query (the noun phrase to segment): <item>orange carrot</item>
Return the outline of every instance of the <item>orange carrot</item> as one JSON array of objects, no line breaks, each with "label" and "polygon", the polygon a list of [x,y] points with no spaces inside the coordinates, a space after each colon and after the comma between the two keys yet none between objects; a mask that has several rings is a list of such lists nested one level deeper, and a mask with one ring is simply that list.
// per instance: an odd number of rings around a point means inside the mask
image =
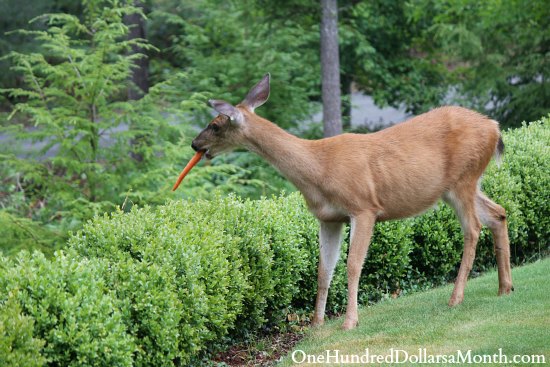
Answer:
[{"label": "orange carrot", "polygon": [[173,187],[172,191],[174,191],[177,189],[181,182],[184,178],[190,171],[201,159],[204,153],[204,151],[198,151],[190,160],[185,167],[179,176],[174,186]]}]

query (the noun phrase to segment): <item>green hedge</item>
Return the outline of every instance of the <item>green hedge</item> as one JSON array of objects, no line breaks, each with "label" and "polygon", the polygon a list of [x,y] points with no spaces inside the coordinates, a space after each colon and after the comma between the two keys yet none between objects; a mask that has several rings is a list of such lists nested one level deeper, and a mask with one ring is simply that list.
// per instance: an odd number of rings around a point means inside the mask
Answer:
[{"label": "green hedge", "polygon": [[[175,359],[187,362],[200,351],[214,347],[228,335],[243,337],[263,326],[275,326],[283,320],[293,299],[300,293],[299,283],[306,268],[314,263],[308,251],[316,240],[316,224],[297,195],[261,201],[242,201],[232,196],[222,197],[218,195],[210,201],[172,202],[160,207],[135,209],[128,213],[119,212],[97,218],[69,240],[69,248],[87,258],[99,258],[111,264],[111,274],[106,277],[109,288],[114,290],[132,312],[128,327],[143,353],[143,362],[138,365],[159,365]],[[168,351],[154,361],[151,356],[169,346],[174,346],[174,351]],[[172,330],[175,334],[171,343],[165,341],[167,330]],[[150,315],[163,315],[159,320],[151,319]],[[176,325],[166,325],[166,319],[175,321]],[[149,307],[142,310],[141,302],[147,302]]]},{"label": "green hedge", "polygon": [[[48,260],[38,251],[31,255],[23,250],[14,261],[0,257],[0,295],[2,330],[7,326],[7,336],[0,331],[2,350],[0,360],[8,364],[24,366],[32,364],[37,365],[67,366],[98,365],[132,366],[132,354],[135,347],[132,339],[127,333],[122,314],[118,306],[119,301],[111,290],[107,288],[102,274],[107,264],[101,261],[80,258],[76,261],[59,252],[52,261]],[[8,330],[18,327],[23,329],[14,330],[19,334],[16,338]],[[18,356],[26,356],[24,364],[22,359],[17,362]],[[12,325],[14,321],[21,325]]]},{"label": "green hedge", "polygon": [[[70,238],[67,253],[58,252],[50,261],[38,253],[31,255],[23,252],[13,260],[0,257],[0,365],[112,365],[165,366],[199,364],[206,354],[235,338],[242,338],[261,329],[283,326],[286,314],[297,309],[311,311],[315,300],[318,247],[318,225],[298,193],[267,200],[242,200],[232,196],[213,195],[211,200],[169,202],[162,207],[134,209],[129,213],[117,212],[96,218]],[[462,252],[462,238],[458,222],[450,209],[442,204],[417,218],[377,224],[361,279],[360,302],[365,303],[449,281],[455,276]],[[547,254],[550,225],[548,209],[550,160],[550,123],[544,120],[505,134],[506,152],[501,168],[490,165],[483,182],[484,191],[507,209],[513,260],[517,264]],[[345,257],[348,245],[346,239],[330,292],[328,307],[329,312],[341,312],[346,301]],[[495,264],[490,235],[485,229],[481,236],[475,265],[479,271]]]},{"label": "green hedge", "polygon": [[7,367],[17,367],[21,366],[34,367],[43,366],[47,359],[40,353],[45,343],[43,340],[34,337],[34,319],[30,316],[23,314],[19,301],[17,301],[13,293],[3,300],[2,309],[0,313],[0,365]]}]

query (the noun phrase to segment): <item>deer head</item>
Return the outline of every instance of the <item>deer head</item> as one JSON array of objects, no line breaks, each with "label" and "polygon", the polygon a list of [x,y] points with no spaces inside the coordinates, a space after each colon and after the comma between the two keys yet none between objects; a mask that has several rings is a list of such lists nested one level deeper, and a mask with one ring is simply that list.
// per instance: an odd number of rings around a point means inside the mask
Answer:
[{"label": "deer head", "polygon": [[209,100],[209,104],[219,113],[198,135],[192,142],[192,148],[197,151],[203,151],[208,159],[210,159],[219,154],[230,151],[242,145],[246,132],[247,126],[251,123],[250,119],[254,114],[254,110],[266,102],[269,96],[270,86],[270,74],[268,73],[255,86],[251,88],[246,97],[241,103],[235,106],[223,100]]}]

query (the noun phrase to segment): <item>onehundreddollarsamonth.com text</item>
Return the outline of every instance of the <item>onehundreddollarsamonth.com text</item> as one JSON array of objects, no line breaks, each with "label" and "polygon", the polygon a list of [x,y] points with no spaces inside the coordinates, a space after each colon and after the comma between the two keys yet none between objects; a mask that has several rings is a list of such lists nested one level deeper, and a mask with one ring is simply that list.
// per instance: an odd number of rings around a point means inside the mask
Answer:
[{"label": "onehundreddollarsamonth.com text", "polygon": [[493,354],[478,354],[471,350],[462,351],[457,349],[455,353],[445,354],[429,354],[426,348],[419,348],[416,352],[412,353],[398,348],[390,348],[386,354],[372,354],[367,347],[362,353],[356,354],[345,354],[338,350],[326,350],[322,353],[318,354],[308,354],[301,350],[295,350],[291,355],[292,361],[296,364],[377,364],[385,363],[392,364],[469,364],[479,365],[480,364],[508,364],[512,363],[541,364],[546,364],[546,356],[542,354],[538,355],[506,355],[501,347]]}]

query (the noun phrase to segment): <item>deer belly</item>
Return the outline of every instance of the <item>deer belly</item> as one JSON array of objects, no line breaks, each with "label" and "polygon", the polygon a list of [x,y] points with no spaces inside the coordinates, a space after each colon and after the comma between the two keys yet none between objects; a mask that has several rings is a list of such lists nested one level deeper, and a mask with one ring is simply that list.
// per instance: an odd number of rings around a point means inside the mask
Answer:
[{"label": "deer belly", "polygon": [[306,201],[308,205],[309,210],[321,221],[330,222],[343,222],[349,220],[349,214],[344,210],[333,204],[327,200],[320,197],[315,198],[318,200],[311,197],[310,198],[306,197]]},{"label": "deer belly", "polygon": [[324,205],[314,213],[319,220],[327,222],[340,222],[347,221],[349,217],[343,210],[329,204]]},{"label": "deer belly", "polygon": [[417,215],[431,208],[441,197],[443,190],[438,189],[419,189],[415,190],[410,190],[406,193],[400,192],[395,192],[391,195],[389,195],[381,200],[382,209],[378,216],[379,220],[387,220],[405,218]]}]

